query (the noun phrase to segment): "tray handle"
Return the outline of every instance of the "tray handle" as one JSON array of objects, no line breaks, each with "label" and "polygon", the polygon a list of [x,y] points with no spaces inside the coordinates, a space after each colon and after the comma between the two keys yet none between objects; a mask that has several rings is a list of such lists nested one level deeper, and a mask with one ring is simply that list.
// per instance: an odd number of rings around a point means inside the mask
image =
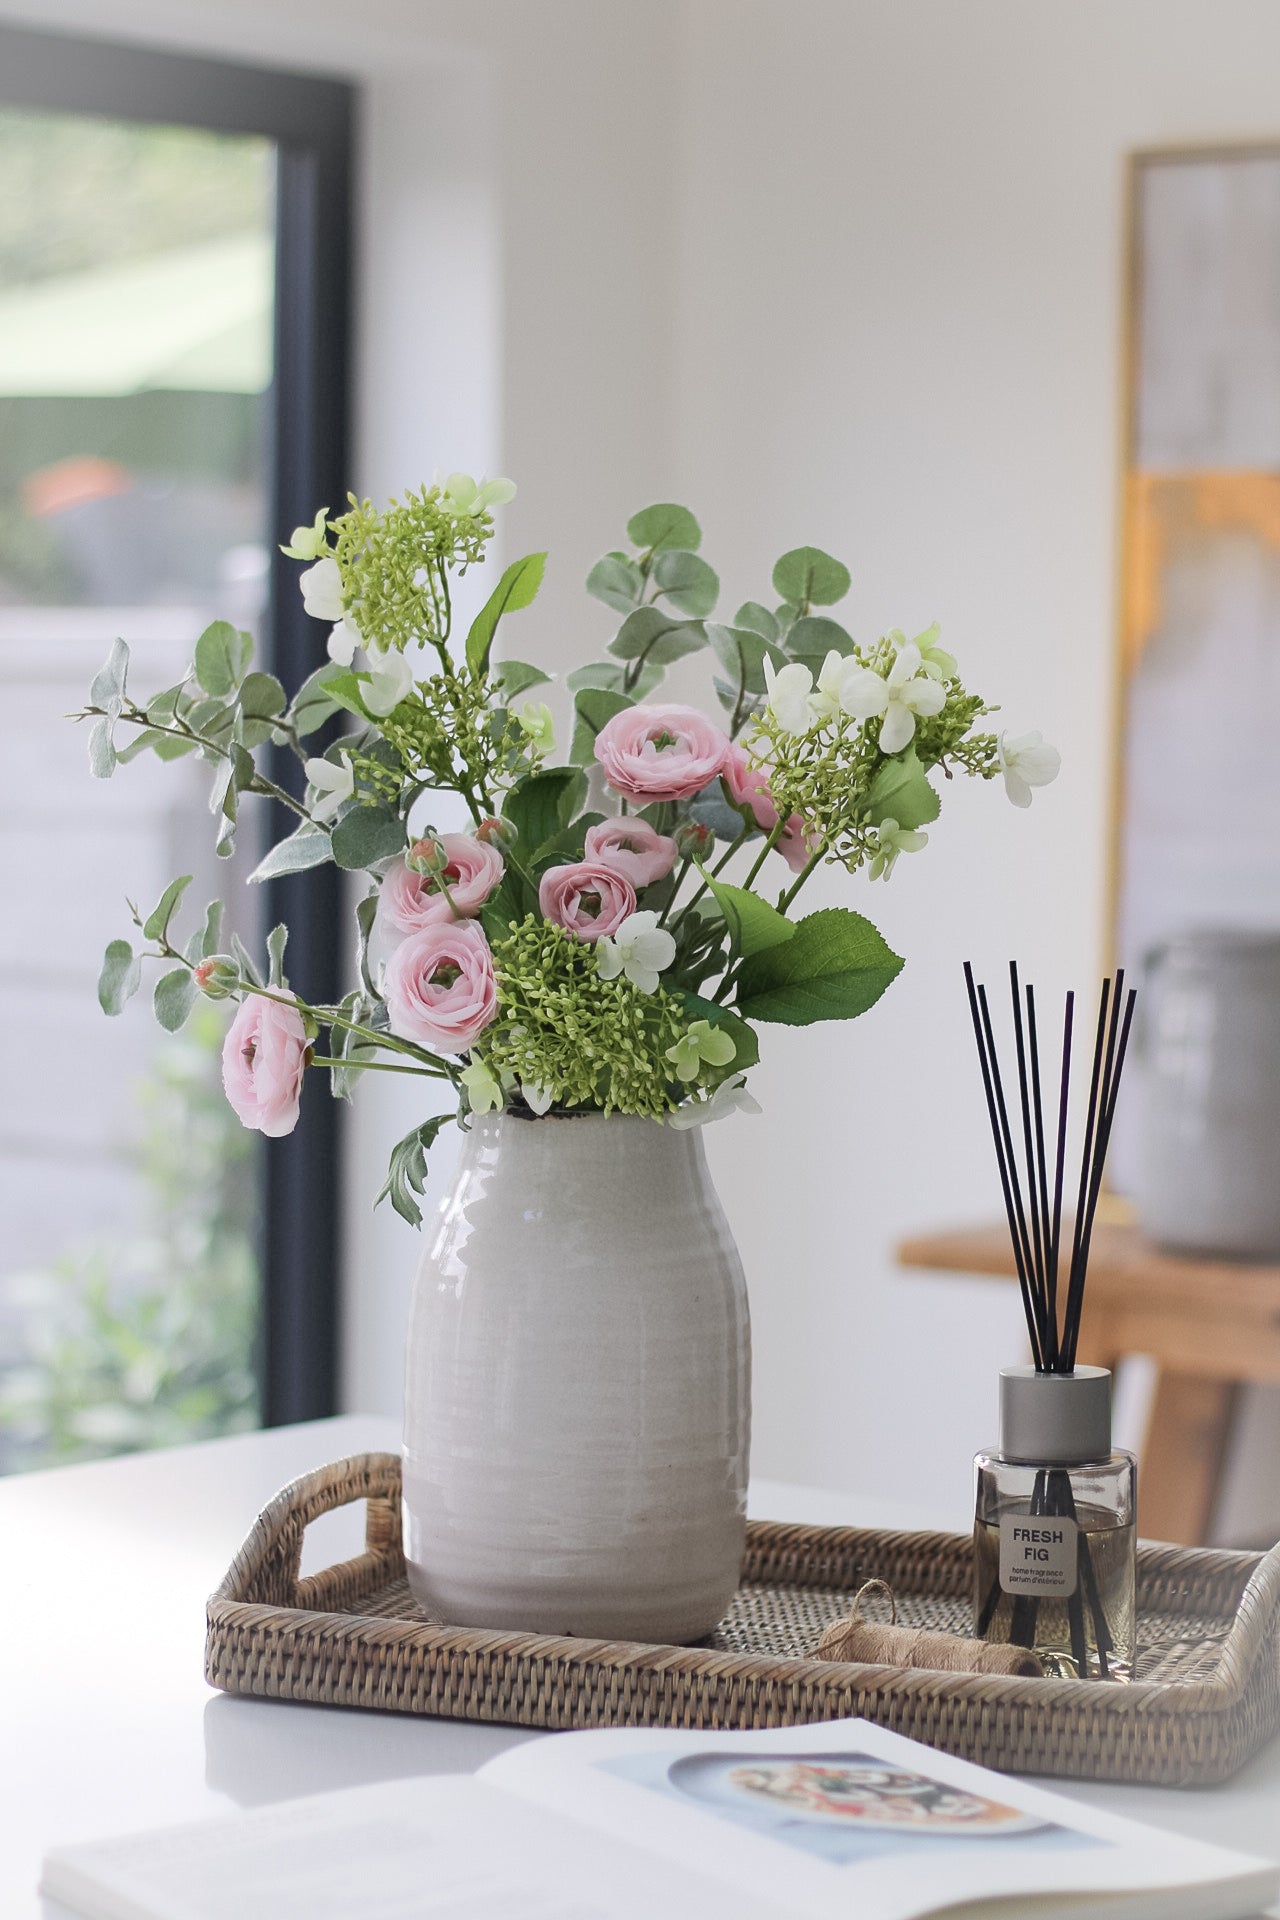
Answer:
[{"label": "tray handle", "polygon": [[[335,1462],[302,1477],[283,1488],[262,1511],[215,1598],[294,1609],[325,1610],[348,1601],[375,1586],[404,1575],[401,1510],[401,1461],[394,1453],[368,1453]],[[308,1525],[322,1514],[363,1499],[367,1503],[364,1553],[305,1579],[299,1577],[303,1537]]]}]

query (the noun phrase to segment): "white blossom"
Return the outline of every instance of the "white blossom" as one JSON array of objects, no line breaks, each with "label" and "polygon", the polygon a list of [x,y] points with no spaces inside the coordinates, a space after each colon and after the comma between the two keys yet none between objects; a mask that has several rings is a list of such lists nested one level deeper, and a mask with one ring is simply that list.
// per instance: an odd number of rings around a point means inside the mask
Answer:
[{"label": "white blossom", "polygon": [[870,860],[868,871],[870,880],[881,878],[887,879],[901,853],[921,850],[928,842],[928,834],[922,831],[902,828],[894,818],[886,817],[877,826],[877,847]]},{"label": "white blossom", "polygon": [[384,653],[370,648],[368,656],[369,672],[362,676],[361,698],[368,712],[378,718],[384,718],[394,710],[414,687],[414,672],[404,653],[392,648]]},{"label": "white blossom", "polygon": [[337,560],[331,555],[326,555],[301,574],[299,581],[306,612],[313,617],[333,622],[342,622],[344,614],[342,582]]},{"label": "white blossom", "polygon": [[520,1082],[520,1093],[525,1103],[535,1115],[542,1116],[548,1111],[554,1101],[554,1092],[536,1081]]},{"label": "white blossom", "polygon": [[472,1113],[479,1115],[499,1109],[503,1106],[505,1097],[501,1085],[487,1064],[481,1060],[473,1059],[460,1075],[459,1079],[467,1094],[468,1105]]},{"label": "white blossom", "polygon": [[808,732],[815,719],[811,703],[814,682],[811,671],[800,662],[790,662],[778,670],[766,654],[764,661],[768,710],[779,727],[787,733],[800,734]]},{"label": "white blossom", "polygon": [[909,744],[915,733],[917,715],[933,716],[945,705],[945,687],[922,670],[920,649],[911,641],[899,648],[888,675],[883,677],[870,668],[851,663],[847,668],[841,685],[841,706],[849,716],[863,721],[882,715],[878,746],[883,754],[897,754]]},{"label": "white blossom", "polygon": [[[937,645],[941,624],[935,621],[923,632],[915,637],[913,644],[918,648],[921,658],[921,670],[932,678],[945,681],[956,677],[958,670],[957,662],[949,652]],[[900,645],[905,643],[901,634],[895,633],[892,637]]]},{"label": "white blossom", "polygon": [[1008,798],[1015,805],[1024,809],[1031,805],[1033,788],[1051,783],[1060,772],[1061,756],[1057,749],[1044,741],[1039,730],[1011,738],[1006,732],[1000,735],[998,743],[998,757]]},{"label": "white blossom", "polygon": [[323,823],[332,820],[345,802],[352,797],[354,790],[354,774],[348,754],[342,752],[337,763],[323,758],[309,758],[305,764],[306,778],[316,794],[311,806],[312,818]]},{"label": "white blossom", "polygon": [[327,644],[327,651],[330,659],[339,665],[350,667],[353,663],[356,649],[364,643],[359,629],[350,613],[344,613],[342,618],[331,630]]},{"label": "white blossom", "polygon": [[471,475],[459,471],[449,475],[442,485],[442,492],[446,505],[459,517],[475,517],[485,512],[492,506],[507,504],[515,496],[516,488],[512,481],[501,477],[477,483]]},{"label": "white blossom", "polygon": [[623,920],[613,938],[603,937],[596,944],[599,974],[606,980],[625,975],[641,992],[652,993],[658,988],[660,973],[670,966],[675,958],[676,944],[672,934],[657,925],[658,915],[649,909],[632,913]]},{"label": "white blossom", "polygon": [[312,525],[295,527],[290,544],[282,546],[281,550],[287,557],[299,560],[317,560],[327,549],[327,508],[322,508],[316,515]]},{"label": "white blossom", "polygon": [[708,1099],[691,1101],[667,1115],[666,1125],[681,1130],[713,1123],[737,1111],[758,1115],[762,1108],[746,1088],[745,1075],[739,1075],[722,1082]]}]

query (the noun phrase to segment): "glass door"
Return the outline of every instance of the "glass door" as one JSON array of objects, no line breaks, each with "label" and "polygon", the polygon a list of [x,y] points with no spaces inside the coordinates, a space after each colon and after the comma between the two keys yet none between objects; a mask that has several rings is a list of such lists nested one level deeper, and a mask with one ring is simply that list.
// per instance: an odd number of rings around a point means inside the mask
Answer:
[{"label": "glass door", "polygon": [[[281,76],[292,125],[283,136],[82,111],[0,98],[0,681],[7,751],[0,755],[0,989],[6,1009],[6,1099],[0,1125],[0,1472],[205,1437],[329,1408],[332,1353],[313,1353],[299,1376],[296,1327],[314,1344],[332,1325],[331,1280],[323,1261],[301,1274],[277,1271],[264,1196],[272,1189],[331,1191],[332,1129],[270,1147],[242,1130],[221,1095],[219,1051],[228,1010],[201,1002],[177,1040],[157,1028],[144,992],[111,1021],[98,1008],[94,984],[106,941],[129,933],[126,893],[147,913],[172,875],[193,873],[190,900],[223,896],[246,943],[261,941],[261,918],[283,904],[241,884],[275,824],[260,818],[229,862],[216,859],[207,808],[208,771],[199,762],[160,767],[146,754],[104,786],[88,773],[85,732],[68,721],[118,634],[131,646],[131,684],[156,689],[178,681],[203,626],[224,617],[255,634],[266,663],[300,678],[271,614],[275,543],[288,536],[290,484],[311,505],[327,499],[307,415],[308,334],[323,323],[298,303],[280,312],[281,264],[308,247],[307,88],[322,117],[343,88]],[[185,99],[202,70],[234,90],[237,70],[143,53],[149,71],[171,67]],[[297,344],[283,380],[275,379],[280,340]],[[59,44],[50,40],[40,71],[58,76]],[[334,289],[303,275],[312,303]],[[282,458],[289,407],[300,421]]]}]

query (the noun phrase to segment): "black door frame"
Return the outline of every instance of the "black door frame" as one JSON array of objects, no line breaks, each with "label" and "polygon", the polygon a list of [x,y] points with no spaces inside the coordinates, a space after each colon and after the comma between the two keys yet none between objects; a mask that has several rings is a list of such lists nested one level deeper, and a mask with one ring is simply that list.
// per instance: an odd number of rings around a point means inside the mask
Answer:
[{"label": "black door frame", "polygon": [[[271,524],[280,541],[324,504],[338,510],[348,487],[354,87],[330,78],[0,24],[0,104],[265,136],[278,150],[273,467],[270,479]],[[337,1400],[340,1220],[338,1104],[319,1089],[304,1104],[293,1135],[264,1143],[261,1367],[262,1423],[269,1426],[332,1414]],[[316,1002],[340,997],[342,890],[338,869],[327,866],[267,883],[269,923],[283,918],[291,926],[291,978],[300,995]],[[273,543],[265,650],[270,668],[291,688],[322,660],[317,626],[302,608],[294,568]],[[300,792],[298,762],[281,751],[272,776]],[[287,832],[291,822],[272,820],[272,831]]]}]

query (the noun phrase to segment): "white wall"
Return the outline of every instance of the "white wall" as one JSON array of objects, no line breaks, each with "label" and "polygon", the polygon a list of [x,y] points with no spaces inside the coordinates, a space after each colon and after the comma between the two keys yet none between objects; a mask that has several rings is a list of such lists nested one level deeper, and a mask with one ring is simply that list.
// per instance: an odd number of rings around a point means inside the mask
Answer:
[{"label": "white wall", "polygon": [[[1280,135],[1280,13],[1269,0],[963,0],[508,0],[477,13],[409,0],[366,0],[357,37],[336,0],[167,0],[10,0],[0,13],[358,72],[367,79],[358,484],[382,494],[440,465],[505,466],[522,484],[505,533],[511,551],[551,544],[554,566],[527,639],[566,664],[603,633],[603,619],[576,585],[637,503],[683,497],[699,512],[730,603],[763,592],[775,553],[804,539],[831,547],[854,568],[851,619],[862,634],[939,617],[972,682],[1003,701],[1010,725],[1041,725],[1064,749],[1063,779],[1023,817],[994,789],[951,791],[930,848],[877,890],[823,876],[815,900],[857,899],[909,961],[883,1005],[857,1025],[776,1035],[757,1078],[765,1116],[731,1121],[710,1138],[717,1177],[748,1261],[757,1330],[756,1466],[768,1474],[888,1493],[962,1525],[973,1449],[991,1437],[995,1370],[1021,1348],[1012,1292],[997,1285],[901,1275],[890,1258],[896,1236],[931,1223],[990,1216],[998,1201],[958,977],[967,954],[992,978],[1015,953],[1048,991],[1089,983],[1102,961],[1112,630],[1123,153],[1136,145]],[[352,1168],[349,1394],[354,1403],[394,1400],[409,1237],[364,1212],[389,1139],[412,1118],[386,1097],[365,1103]]]}]

